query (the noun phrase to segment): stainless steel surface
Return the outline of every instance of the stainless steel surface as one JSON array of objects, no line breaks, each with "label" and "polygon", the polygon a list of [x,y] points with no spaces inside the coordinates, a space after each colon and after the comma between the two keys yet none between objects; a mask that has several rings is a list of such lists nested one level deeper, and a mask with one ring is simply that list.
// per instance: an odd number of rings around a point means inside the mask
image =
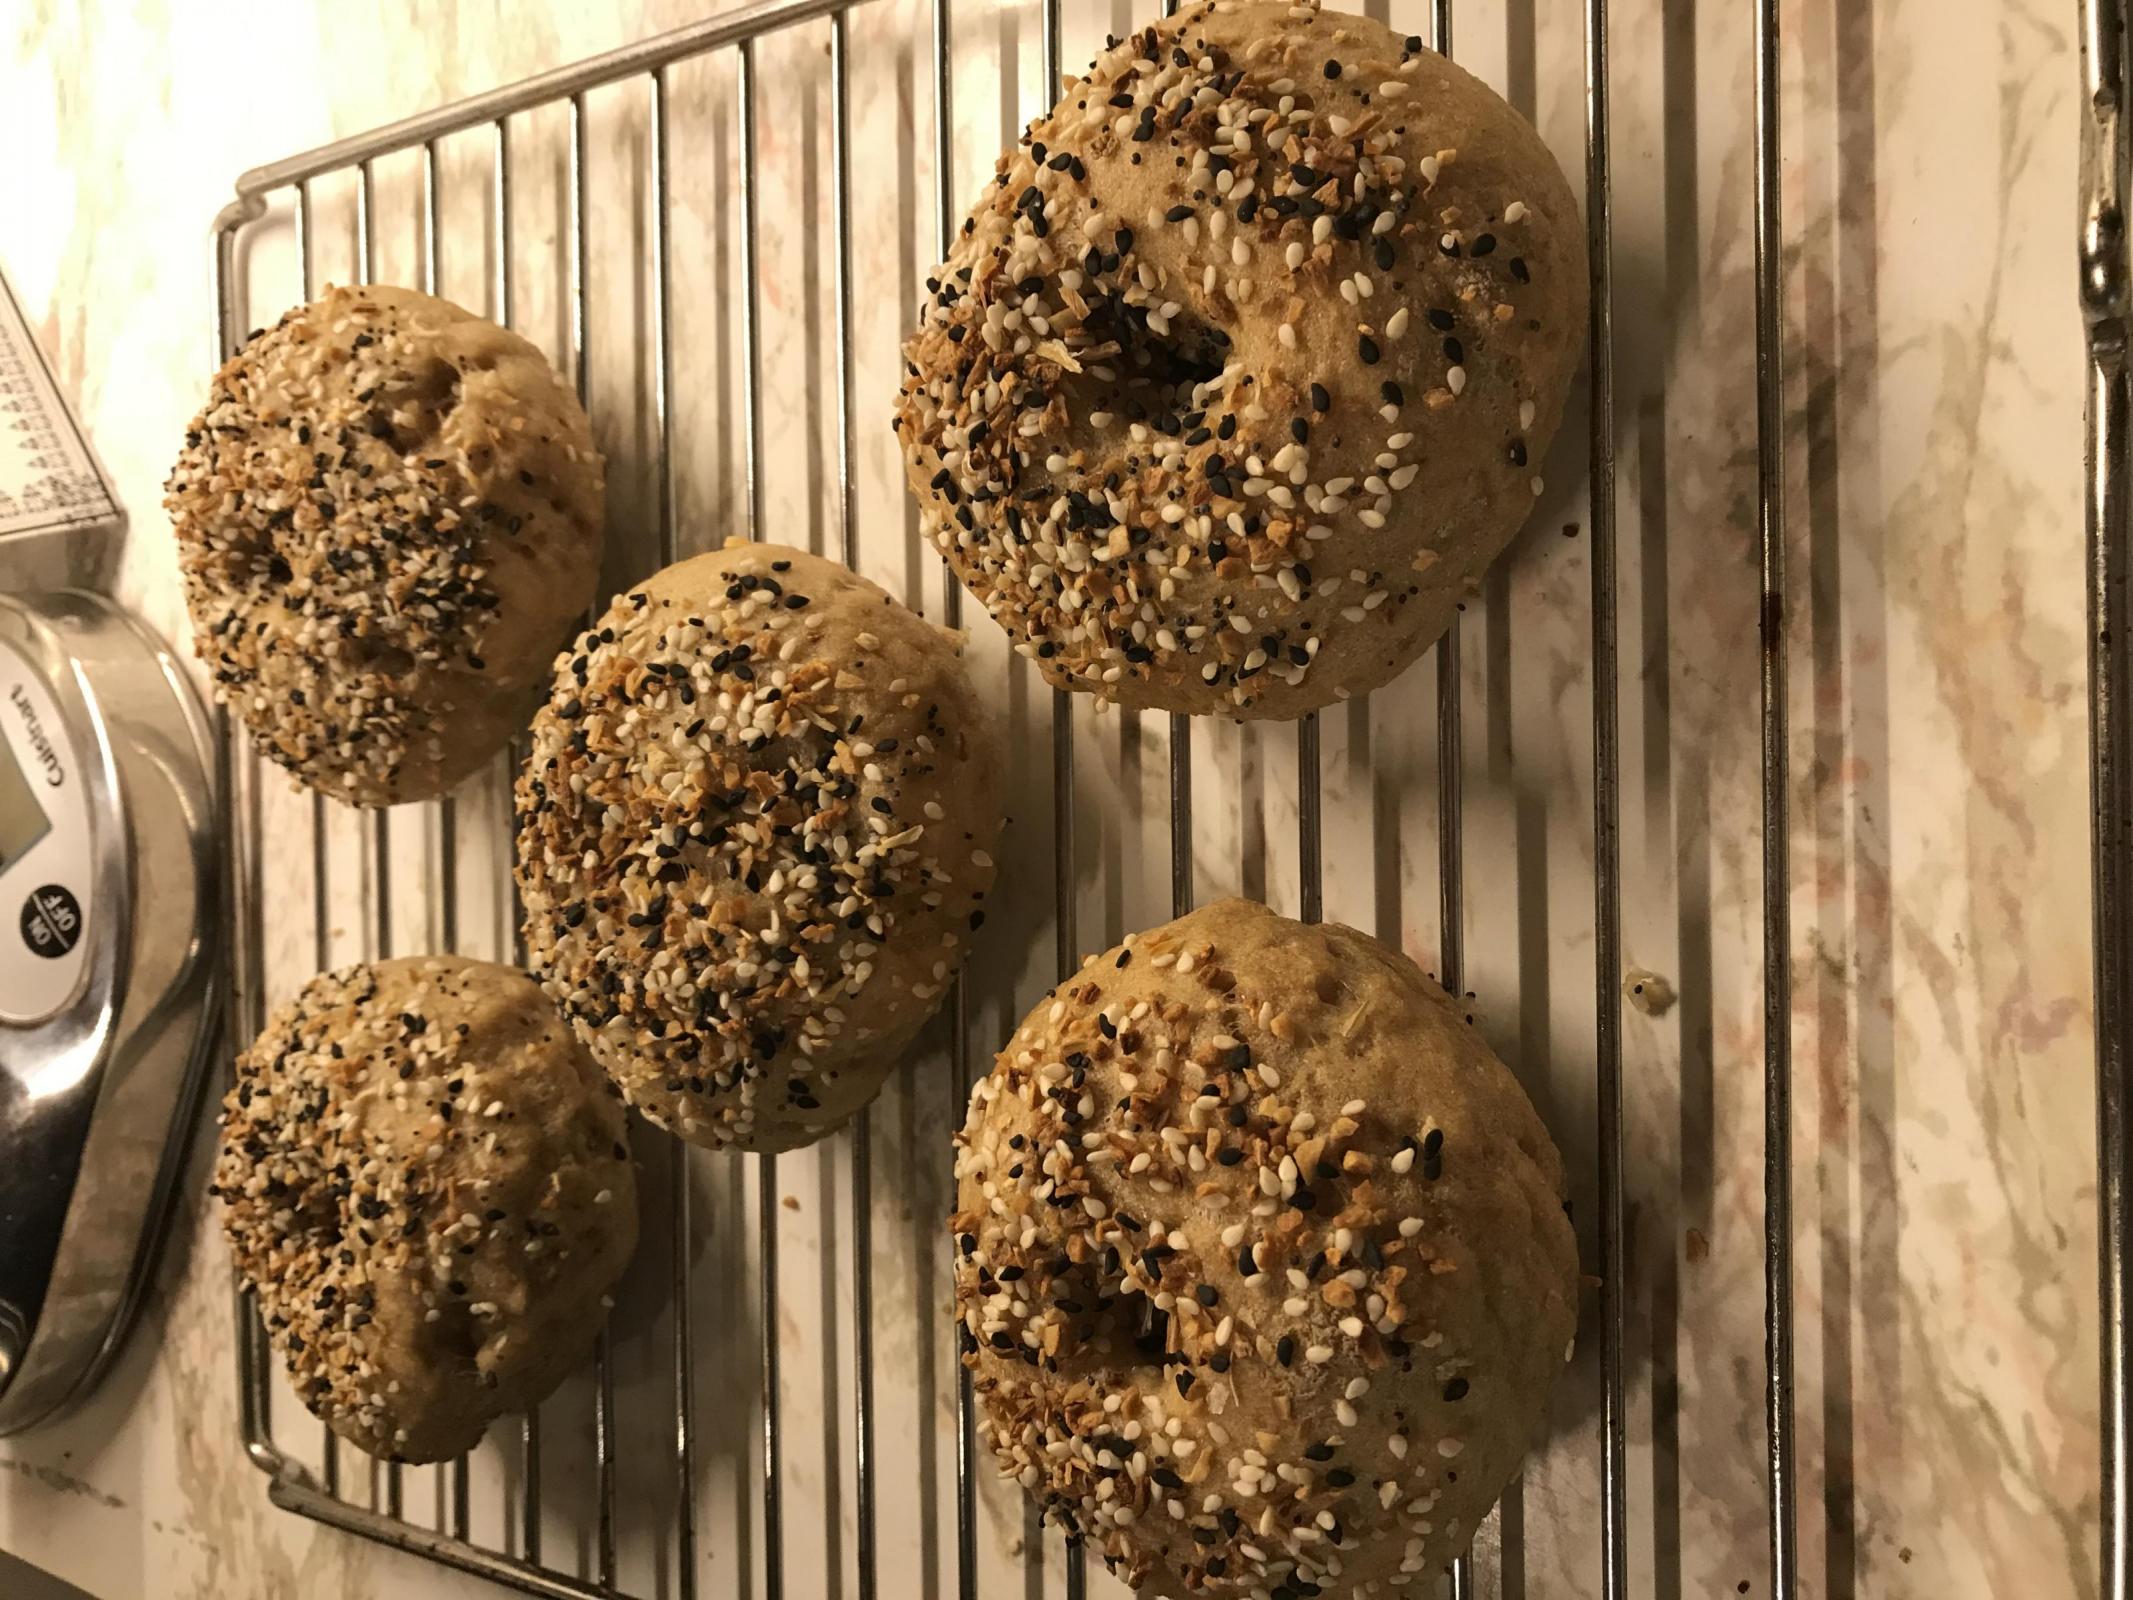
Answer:
[{"label": "stainless steel surface", "polygon": [[1774,1600],[1791,1600],[1797,1584],[1793,1409],[1794,1353],[1791,1215],[1791,1026],[1788,736],[1785,592],[1782,157],[1780,118],[1779,0],[1757,0],[1755,16],[1755,217],[1758,536],[1761,570],[1761,707],[1765,1138],[1766,1419],[1770,1557]]},{"label": "stainless steel surface", "polygon": [[1623,1204],[1623,1152],[1621,891],[1619,877],[1619,767],[1614,373],[1613,369],[1612,206],[1608,60],[1608,0],[1585,0],[1586,186],[1591,315],[1589,359],[1592,670],[1594,713],[1595,1066],[1598,1133],[1597,1165],[1601,1368],[1602,1372],[1601,1572],[1603,1600],[1626,1600],[1628,1586],[1624,1286],[1626,1275]]},{"label": "stainless steel surface", "polygon": [[[653,239],[652,317],[657,359],[652,373],[654,414],[659,440],[657,551],[661,566],[677,558],[671,398],[674,386],[670,312],[672,293],[669,85],[664,67],[653,71],[648,153],[651,205],[649,224]],[[680,1600],[693,1600],[696,1590],[694,1389],[688,1278],[692,1229],[692,1200],[688,1182],[689,1160],[686,1148],[677,1144],[669,1153],[668,1197],[671,1233],[670,1278],[675,1285],[672,1372],[676,1482],[677,1594]],[[842,17],[835,20],[841,39]]]},{"label": "stainless steel surface", "polygon": [[[308,245],[310,186],[418,151],[424,168],[423,280],[435,285],[445,213],[438,199],[440,145],[485,129],[494,140],[487,222],[497,248],[488,309],[507,323],[523,308],[512,270],[516,232],[512,128],[561,108],[570,118],[563,237],[570,359],[586,393],[587,355],[596,340],[628,332],[587,318],[586,211],[594,161],[586,99],[594,90],[635,83],[648,97],[643,226],[651,261],[649,402],[657,449],[656,553],[676,554],[672,253],[676,196],[691,169],[674,156],[671,74],[699,57],[730,54],[737,168],[738,343],[748,532],[758,534],[764,518],[759,128],[773,114],[759,87],[758,41],[803,24],[826,35],[835,373],[836,548],[849,560],[858,552],[853,487],[854,181],[848,16],[870,0],[769,1],[245,174],[217,224],[217,353],[227,353],[239,321],[238,233],[293,190]],[[1608,0],[1583,0],[1587,180],[1594,316],[1591,335],[1595,1073],[1597,1120],[1601,1511],[1599,1592],[1610,1600],[1628,1595],[1617,677]],[[544,1556],[542,1435],[538,1415],[524,1422],[507,1542],[512,1550],[470,1538],[465,1463],[455,1467],[439,1531],[353,1505],[274,1442],[268,1400],[268,1353],[248,1312],[241,1337],[244,1427],[277,1504],[528,1592],[555,1596],[692,1595],[715,1552],[699,1548],[694,1505],[699,1465],[691,1339],[689,1155],[677,1150],[670,1166],[672,1467],[679,1484],[662,1577],[624,1580],[615,1543],[617,1476],[626,1454],[613,1415],[611,1353],[604,1343],[595,1386],[594,1506],[589,1546]],[[1769,1525],[1779,1595],[1793,1591],[1787,999],[1781,249],[1774,0],[1756,0],[1759,525],[1764,589]],[[877,1484],[903,1467],[898,1443],[880,1432],[874,1342],[874,1139],[885,1132],[868,1114],[848,1135],[857,1592],[878,1592]],[[2117,1032],[2105,1033],[2105,952],[2120,995],[2132,994],[2123,906],[2126,863],[2102,847],[2108,837],[2123,847],[2132,803],[2118,715],[2122,627],[2098,650],[2099,1119],[2123,1130],[2124,1064]],[[1440,977],[1457,992],[1465,975],[1460,641],[1456,627],[1436,652]],[[944,256],[960,217],[951,0],[930,0],[913,45],[931,85],[931,172],[916,172],[920,226]],[[2118,1476],[2128,1412],[2125,1392],[2123,1134],[2105,1147],[2106,1390],[2118,1428],[2107,1437],[2108,1545],[2123,1596],[2126,1491]],[[2123,363],[2123,277],[2091,275],[2091,336],[2097,350],[2097,530],[2123,531],[2126,383]],[[239,1030],[257,1027],[261,1003],[258,775],[239,735],[220,722],[239,823],[233,873]],[[744,1486],[762,1537],[748,1591],[779,1595],[785,1583],[777,1339],[763,1336],[754,1380],[762,1406]],[[1065,977],[1079,958],[1073,701],[1049,692],[1055,971]],[[954,1405],[954,1577],[939,1589],[974,1598],[981,1592],[977,1479],[983,1471],[967,1375],[958,1367]],[[1317,717],[1296,726],[1297,892],[1304,915],[1324,909],[1322,743]],[[1167,718],[1170,902],[1179,913],[1193,904],[1193,725]],[[780,1233],[775,1159],[756,1162],[758,1319],[775,1328]],[[1062,54],[1059,0],[1043,0],[1037,14],[1037,85],[1002,93],[1002,136],[1049,98]],[[2100,137],[2123,165],[2115,117],[2124,33],[2098,22],[2090,55]],[[972,1069],[963,986],[949,1004],[948,1107],[960,1123]],[[1022,1550],[1022,1588],[1041,1596],[1056,1580],[1035,1537]],[[1504,1593],[1524,1517],[1491,1521],[1483,1543],[1501,1545]],[[2097,536],[2098,594],[2115,607],[2119,543]],[[447,944],[461,931],[451,872],[434,924]],[[1431,38],[1452,48],[1452,0],[1429,0]],[[376,889],[389,892],[391,826],[375,835]],[[1464,1560],[1453,1581],[1459,1596],[1478,1594],[1494,1580]],[[1064,1552],[1064,1584],[1073,1597],[1087,1582],[1078,1548]],[[458,821],[450,804],[436,808],[440,850],[450,850]],[[940,613],[951,627],[961,621],[958,585],[940,587]],[[374,948],[389,947],[388,907],[374,897]],[[908,599],[922,605],[927,587],[914,568]]]},{"label": "stainless steel surface", "polygon": [[[333,964],[330,951],[330,920],[326,909],[331,902],[328,827],[325,798],[314,791],[309,797],[313,918],[313,961],[318,970],[328,970]],[[296,211],[301,298],[308,300],[319,290],[315,265],[315,230],[311,183],[305,181],[296,185]],[[338,1492],[340,1478],[339,1439],[330,1433],[324,1441],[323,1479],[329,1492]]]},{"label": "stainless steel surface", "polygon": [[[734,78],[739,167],[742,340],[745,457],[746,537],[757,540],[763,536],[763,459],[761,285],[758,263],[758,120],[754,39],[742,38],[736,46]],[[768,1600],[782,1600],[783,1574],[779,1339],[773,1335],[779,1320],[777,1156],[767,1153],[755,1157],[758,1180],[758,1261],[762,1426],[761,1491],[765,1551],[764,1588]]]},{"label": "stainless steel surface", "polygon": [[[1439,982],[1456,998],[1464,995],[1463,755],[1460,650],[1461,616],[1457,611],[1434,652],[1437,692],[1438,799],[1438,844],[1440,924]],[[1432,0],[1431,46],[1448,58],[1454,57],[1452,0]],[[1470,1553],[1456,1558],[1451,1573],[1452,1600],[1471,1600],[1476,1593],[1473,1557]]]},{"label": "stainless steel surface", "polygon": [[[87,1393],[121,1344],[153,1266],[164,1219],[189,1147],[192,1118],[216,1026],[220,862],[208,726],[187,680],[163,646],[112,604],[84,592],[0,598],[0,645],[22,656],[56,704],[89,828],[87,876],[73,886],[87,909],[83,969],[60,1008],[29,1028],[0,1024],[0,1217],[7,1229],[0,1261],[0,1436],[59,1416]],[[16,907],[8,905],[4,933],[13,939]]]},{"label": "stainless steel surface", "polygon": [[[494,155],[490,222],[498,242],[494,277],[490,287],[490,314],[506,327],[513,325],[516,302],[512,265],[514,257],[513,161],[508,117],[496,116],[493,120]],[[541,1423],[537,1409],[521,1417],[518,1528],[521,1552],[532,1562],[540,1561],[542,1541],[540,1499],[542,1478]],[[513,961],[523,962],[523,934],[516,908],[515,885],[511,920]],[[522,757],[524,740],[515,741],[509,757],[514,771]]]},{"label": "stainless steel surface", "polygon": [[[830,19],[832,201],[837,433],[836,437],[838,553],[846,566],[858,568],[858,526],[852,484],[855,467],[851,157],[849,123],[849,47],[847,18],[840,11]],[[854,1121],[852,1137],[851,1212],[853,1267],[854,1396],[853,1401],[855,1528],[858,1600],[874,1600],[877,1594],[872,1256],[872,1108],[862,1108]],[[960,985],[954,1005],[960,1011]]]},{"label": "stainless steel surface", "polygon": [[[953,150],[953,24],[949,0],[929,0],[933,120],[932,179],[933,220],[932,257],[935,262],[947,259],[956,227]],[[971,1373],[958,1362],[956,1373],[955,1502],[958,1600],[977,1600],[976,1507],[977,1448]],[[962,982],[958,976],[949,1003],[954,1016],[948,1095],[948,1126],[960,1127],[969,1093],[970,1068],[966,1052]],[[958,584],[947,583],[943,614],[949,627],[960,625],[962,596]]]},{"label": "stainless steel surface", "polygon": [[2128,1273],[2129,1199],[2127,1182],[2129,1089],[2128,1025],[2133,1023],[2133,725],[2127,718],[2133,707],[2133,611],[2127,592],[2133,458],[2133,386],[2129,386],[2128,339],[2133,306],[2124,205],[2133,173],[2133,131],[2126,119],[2129,37],[2127,0],[2083,0],[2081,46],[2087,113],[2082,129],[2080,291],[2087,336],[2087,543],[2097,1138],[2099,1171],[2100,1443],[2100,1592],[2105,1600],[2125,1600],[2133,1590],[2128,1541],[2133,1539],[2133,1490],[2128,1480],[2129,1448],[2133,1448],[2133,1387],[2129,1387]]}]

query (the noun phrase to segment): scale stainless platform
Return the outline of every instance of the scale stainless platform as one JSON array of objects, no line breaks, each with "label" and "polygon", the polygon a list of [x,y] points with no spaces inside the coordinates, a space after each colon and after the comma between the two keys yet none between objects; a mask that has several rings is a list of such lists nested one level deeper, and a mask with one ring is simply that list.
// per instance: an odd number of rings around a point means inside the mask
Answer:
[{"label": "scale stainless platform", "polygon": [[0,1436],[53,1420],[92,1389],[124,1339],[150,1278],[180,1174],[218,1020],[222,867],[217,856],[210,731],[181,667],[141,625],[92,590],[107,577],[125,521],[99,465],[56,388],[8,286],[0,279]]}]

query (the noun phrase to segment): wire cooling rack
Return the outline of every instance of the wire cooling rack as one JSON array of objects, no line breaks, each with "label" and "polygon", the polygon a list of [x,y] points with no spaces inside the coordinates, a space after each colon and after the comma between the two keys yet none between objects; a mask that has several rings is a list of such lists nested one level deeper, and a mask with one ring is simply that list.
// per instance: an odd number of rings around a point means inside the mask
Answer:
[{"label": "wire cooling rack", "polygon": [[[652,535],[624,545],[605,577],[619,587],[684,548],[684,457],[702,410],[677,378],[679,249],[718,252],[733,303],[696,318],[740,402],[736,515],[747,533],[792,539],[767,521],[769,372],[795,359],[789,340],[772,352],[765,297],[783,303],[790,285],[762,262],[764,235],[790,222],[788,193],[765,194],[764,140],[826,137],[826,237],[798,227],[814,256],[823,314],[796,358],[829,418],[807,443],[825,489],[816,543],[860,566],[869,512],[857,503],[855,330],[875,303],[855,246],[855,195],[888,184],[922,271],[945,254],[967,193],[1061,78],[1061,0],[1039,0],[1035,94],[1003,68],[1000,135],[964,150],[954,105],[954,46],[962,29],[1010,51],[1027,18],[976,0],[770,0],[245,174],[216,219],[215,338],[218,357],[235,349],[255,301],[270,314],[340,279],[407,281],[455,297],[542,339],[592,407],[620,486],[634,444],[642,479],[627,509]],[[951,1127],[998,1017],[960,984],[906,1094],[931,1104],[908,1150],[883,1120],[887,1101],[823,1148],[822,1199],[845,1233],[801,1311],[820,1339],[796,1339],[778,1158],[696,1157],[646,1140],[644,1300],[653,1305],[602,1338],[590,1376],[475,1454],[439,1470],[365,1465],[368,1482],[282,1391],[250,1305],[239,1304],[240,1425],[277,1506],[536,1595],[646,1600],[653,1595],[1083,1594],[1090,1580],[1079,1550],[1048,1545],[1023,1512],[990,1512],[966,1379],[956,1368],[952,1440],[941,1442],[924,1394],[924,1373],[949,1349],[945,1272],[913,1279],[924,1335],[941,1349],[883,1355],[876,1278],[888,1258],[875,1224],[911,1198],[883,1184],[876,1157],[894,1149],[898,1170],[924,1170],[916,1228],[936,1223],[925,1198],[944,1203]],[[2125,549],[2133,387],[2126,254],[2126,0],[2085,0],[2083,299],[2090,329],[2090,549],[2104,1423],[2102,1593],[2126,1597],[2133,1503],[2123,1468],[2133,1433],[2128,1389],[2125,1026],[2133,1018],[2133,733]],[[358,817],[264,782],[261,764],[226,716],[220,723],[233,822],[232,919],[237,1032],[260,1027],[268,1000],[322,966],[426,946],[509,957],[516,933],[501,853],[508,838],[507,771],[436,805]],[[1757,548],[1760,551],[1765,1241],[1764,1478],[1771,1593],[1790,1598],[1796,1573],[1778,0],[1738,0],[1753,21]],[[1632,1592],[1626,1478],[1609,0],[1579,0],[1593,319],[1589,363],[1598,1567],[1585,1589],[1618,1600]],[[1039,983],[1067,974],[1079,954],[1076,759],[1091,759],[1087,713],[1000,658],[1020,700],[1016,722],[1049,730],[1049,812],[1018,818],[1020,893],[1037,900],[1032,855],[1052,856],[1049,959]],[[1463,868],[1460,632],[1435,650],[1439,976],[1461,988]],[[1169,906],[1193,903],[1195,730],[1180,717],[1166,734],[1167,811],[1138,860],[1157,879],[1167,832]],[[1315,715],[1295,731],[1294,888],[1303,916],[1321,915],[1324,875],[1321,730]],[[896,169],[853,123],[852,85],[890,56],[930,105],[896,102],[905,127],[930,126]],[[960,594],[920,545],[907,510],[869,569],[900,573],[913,601],[959,622]],[[625,317],[604,323],[594,232],[616,206],[643,265]],[[907,1486],[952,1478],[952,1542],[903,1562],[906,1522],[950,1515],[922,1493],[909,1514]],[[784,1348],[835,1342],[834,1369],[797,1403]],[[602,410],[602,352],[618,351],[638,404],[618,425]],[[711,160],[682,154],[683,120],[716,103]],[[804,1477],[789,1462],[794,1422],[829,1439]],[[1490,1565],[1464,1559],[1451,1574],[1457,1600],[1489,1588]],[[1427,0],[1431,42],[1455,47],[1453,0]],[[620,153],[600,131],[602,97],[628,96]],[[787,1515],[790,1495],[838,1506],[821,1527]],[[737,1234],[731,1254],[703,1260],[713,1221]],[[1522,1536],[1492,1520],[1476,1547]],[[700,1315],[707,1273],[718,1282],[715,1314]]]}]

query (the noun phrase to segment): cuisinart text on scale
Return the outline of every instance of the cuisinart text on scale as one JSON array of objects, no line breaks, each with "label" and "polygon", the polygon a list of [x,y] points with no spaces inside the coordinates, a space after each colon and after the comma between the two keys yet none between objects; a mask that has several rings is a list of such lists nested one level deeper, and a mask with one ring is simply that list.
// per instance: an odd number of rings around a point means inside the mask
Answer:
[{"label": "cuisinart text on scale", "polygon": [[11,687],[10,700],[22,718],[33,750],[45,774],[44,782],[50,787],[62,787],[66,781],[64,767],[55,748],[45,733],[29,697],[19,684]]}]

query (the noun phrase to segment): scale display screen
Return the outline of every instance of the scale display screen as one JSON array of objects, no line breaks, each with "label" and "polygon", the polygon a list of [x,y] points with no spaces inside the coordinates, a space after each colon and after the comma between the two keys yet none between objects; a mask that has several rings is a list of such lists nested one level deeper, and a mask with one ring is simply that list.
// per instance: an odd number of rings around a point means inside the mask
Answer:
[{"label": "scale display screen", "polygon": [[39,803],[26,774],[4,738],[0,738],[0,874],[24,857],[50,829],[50,819]]}]

